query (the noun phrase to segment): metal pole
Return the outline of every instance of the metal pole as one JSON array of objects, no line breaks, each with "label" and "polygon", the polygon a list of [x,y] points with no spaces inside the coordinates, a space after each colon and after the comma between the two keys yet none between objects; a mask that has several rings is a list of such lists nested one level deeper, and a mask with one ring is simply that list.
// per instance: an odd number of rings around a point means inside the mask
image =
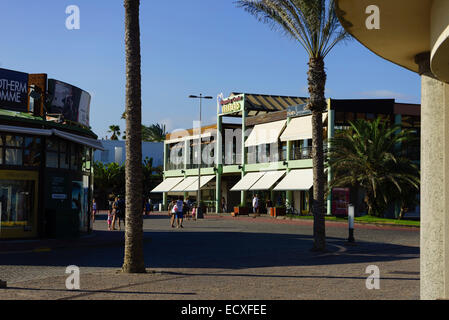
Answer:
[{"label": "metal pole", "polygon": [[198,197],[197,219],[201,219],[203,218],[203,214],[201,206],[201,190],[200,186],[201,172],[201,165],[202,161],[201,156],[201,129],[202,131],[201,125],[202,119],[201,115],[202,111],[202,94],[200,94],[200,99],[199,97],[200,103],[199,126],[199,137],[198,158]]},{"label": "metal pole", "polygon": [[348,242],[352,243],[355,242],[354,235],[354,206],[351,204],[349,204],[348,209],[348,217],[349,231],[349,235]]}]

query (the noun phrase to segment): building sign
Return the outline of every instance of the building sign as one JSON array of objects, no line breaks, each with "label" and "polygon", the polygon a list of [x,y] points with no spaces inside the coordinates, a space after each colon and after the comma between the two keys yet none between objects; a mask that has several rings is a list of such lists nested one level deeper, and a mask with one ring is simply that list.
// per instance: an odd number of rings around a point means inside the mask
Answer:
[{"label": "building sign", "polygon": [[51,102],[49,110],[50,114],[62,114],[65,120],[73,121],[89,127],[90,102],[91,98],[89,93],[69,84],[53,79],[48,79],[48,90]]},{"label": "building sign", "polygon": [[306,104],[299,104],[301,105],[292,106],[287,108],[287,117],[291,118],[296,117],[304,116],[306,115],[310,115],[313,113],[309,110],[305,110]]},{"label": "building sign", "polygon": [[23,112],[26,112],[28,107],[28,74],[24,73],[0,68],[0,108]]},{"label": "building sign", "polygon": [[225,114],[239,112],[243,110],[244,108],[244,95],[236,95],[238,96],[231,97],[220,101],[220,103],[222,107],[222,114]]}]

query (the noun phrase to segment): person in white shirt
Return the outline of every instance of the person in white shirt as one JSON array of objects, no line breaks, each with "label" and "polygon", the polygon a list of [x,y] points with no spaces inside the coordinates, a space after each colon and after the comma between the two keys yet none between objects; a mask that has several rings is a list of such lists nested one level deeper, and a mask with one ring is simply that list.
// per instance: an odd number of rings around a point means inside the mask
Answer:
[{"label": "person in white shirt", "polygon": [[257,193],[256,195],[254,195],[252,203],[254,216],[255,217],[259,215],[259,201]]}]

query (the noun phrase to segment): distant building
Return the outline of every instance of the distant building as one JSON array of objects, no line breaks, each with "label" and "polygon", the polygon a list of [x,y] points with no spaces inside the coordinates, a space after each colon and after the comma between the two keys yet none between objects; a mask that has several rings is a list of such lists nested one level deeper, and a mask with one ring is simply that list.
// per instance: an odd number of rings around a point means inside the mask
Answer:
[{"label": "distant building", "polygon": [[[211,211],[221,212],[223,198],[230,212],[241,203],[251,204],[253,194],[258,194],[261,204],[261,212],[265,211],[266,203],[281,205],[287,202],[298,212],[306,214],[311,210],[311,192],[313,183],[312,138],[311,112],[304,109],[306,98],[300,97],[232,93],[230,97],[221,100],[216,124],[202,127],[200,150],[198,128],[169,133],[166,138],[165,149],[164,181],[151,192],[163,194],[164,206],[172,199],[182,196],[185,198],[196,199],[199,187],[201,191],[201,199]],[[323,114],[323,147],[327,149],[327,139],[333,138],[336,133],[349,127],[349,122],[358,119],[373,120],[379,117],[402,127],[413,131],[419,139],[420,133],[420,105],[398,103],[393,99],[379,99],[347,100],[327,99],[327,109]],[[346,215],[348,204],[353,202],[357,214],[366,214],[363,189],[355,188],[334,188],[326,203],[328,215]],[[416,163],[420,161],[420,144],[410,146],[402,146],[407,157]],[[389,208],[385,214],[391,217],[399,213],[397,208]],[[419,205],[414,210],[410,209],[407,215],[419,216]],[[240,120],[240,123],[223,122],[232,117]],[[200,180],[198,167],[201,162]],[[329,172],[328,180],[332,179]]]},{"label": "distant building", "polygon": [[[121,140],[101,140],[104,150],[98,150],[94,152],[94,161],[98,161],[106,164],[114,162],[120,165],[124,164],[126,160],[126,148],[125,141]],[[153,158],[153,167],[163,166],[163,158],[164,142],[142,142],[142,162],[146,157]]]}]

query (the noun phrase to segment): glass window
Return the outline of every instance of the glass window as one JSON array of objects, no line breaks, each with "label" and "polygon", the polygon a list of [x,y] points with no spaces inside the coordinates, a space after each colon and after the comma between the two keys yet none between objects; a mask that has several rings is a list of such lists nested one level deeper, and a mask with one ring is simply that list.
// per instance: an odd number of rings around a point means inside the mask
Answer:
[{"label": "glass window", "polygon": [[41,149],[41,139],[38,137],[26,137],[25,140],[25,148]]},{"label": "glass window", "polygon": [[41,138],[37,137],[26,137],[25,140],[25,146],[23,162],[24,166],[28,166],[35,167],[39,166],[41,162]]},{"label": "glass window", "polygon": [[81,163],[80,165],[81,160],[81,156],[80,152],[82,152],[79,146],[75,144],[72,144],[71,147],[71,158],[70,162],[71,170],[73,170],[77,171],[81,169]]},{"label": "glass window", "polygon": [[46,155],[46,166],[49,168],[58,168],[58,153],[54,152],[47,152]]},{"label": "glass window", "polygon": [[24,138],[19,136],[13,136],[7,135],[6,138],[6,146],[17,147],[23,147],[23,144]]},{"label": "glass window", "polygon": [[22,158],[23,152],[23,150],[21,149],[9,149],[9,148],[5,150],[5,164],[7,165],[11,165],[22,166],[23,164]]},{"label": "glass window", "polygon": [[70,156],[69,151],[70,145],[68,142],[64,141],[60,141],[59,144],[59,168],[64,169],[69,169],[70,163]]},{"label": "glass window", "polygon": [[357,119],[366,119],[366,114],[364,113],[357,113],[356,115]]},{"label": "glass window", "polygon": [[24,160],[23,158],[24,166],[26,166],[36,167],[40,166],[41,160],[41,153],[39,149],[25,149],[24,152]]},{"label": "glass window", "polygon": [[70,160],[69,153],[60,153],[59,158],[59,168],[64,169],[69,169],[70,164]]},{"label": "glass window", "polygon": [[20,227],[30,225],[32,222],[33,210],[34,206],[33,202],[34,198],[34,181],[0,180],[0,201],[1,205],[0,209],[1,221],[1,227],[3,228]]},{"label": "glass window", "polygon": [[58,152],[58,140],[54,138],[47,138],[46,141],[46,147],[47,151],[51,151]]},{"label": "glass window", "polygon": [[372,113],[367,113],[366,116],[367,119],[370,120],[374,120],[376,117],[376,115]]},{"label": "glass window", "polygon": [[66,153],[68,150],[68,146],[67,148],[68,142],[64,141],[60,141],[59,146],[59,152],[62,153]]}]

